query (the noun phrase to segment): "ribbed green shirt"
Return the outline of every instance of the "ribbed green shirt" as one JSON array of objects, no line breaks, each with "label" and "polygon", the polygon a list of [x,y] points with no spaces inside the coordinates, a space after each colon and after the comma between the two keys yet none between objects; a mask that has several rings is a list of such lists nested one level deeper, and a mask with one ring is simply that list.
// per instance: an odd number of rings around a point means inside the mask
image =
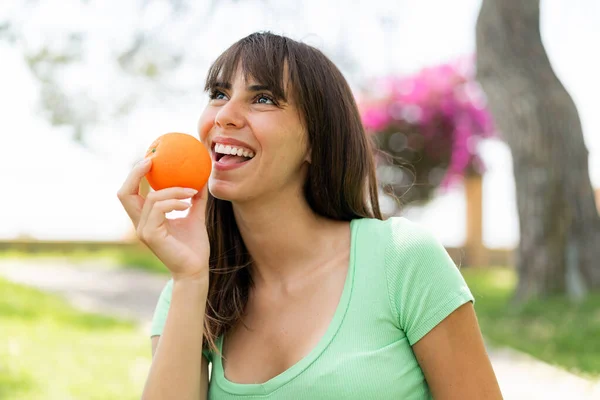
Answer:
[{"label": "ribbed green shirt", "polygon": [[[463,304],[474,299],[460,272],[440,242],[423,227],[402,217],[394,217],[383,221],[372,219],[358,219],[351,221],[351,251],[348,273],[340,301],[327,331],[318,344],[309,354],[283,373],[262,384],[238,384],[225,378],[221,358],[207,351],[203,352],[212,364],[209,399],[217,400],[250,399],[342,399],[346,400],[385,399],[430,399],[431,395],[425,378],[411,347],[453,311]],[[151,335],[161,335],[169,308],[172,284],[169,280],[159,298],[151,328]],[[217,342],[220,350],[222,346],[222,336]]]}]

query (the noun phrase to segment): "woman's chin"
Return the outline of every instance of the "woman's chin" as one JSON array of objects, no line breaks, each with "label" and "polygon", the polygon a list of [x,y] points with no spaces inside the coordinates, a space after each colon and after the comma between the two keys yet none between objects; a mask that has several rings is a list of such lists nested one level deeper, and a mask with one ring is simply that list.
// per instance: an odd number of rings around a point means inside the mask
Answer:
[{"label": "woman's chin", "polygon": [[248,197],[246,192],[246,196],[242,195],[243,191],[239,184],[234,184],[231,182],[219,180],[211,178],[208,183],[208,188],[212,196],[218,199],[225,201],[232,201],[230,202],[242,201]]}]

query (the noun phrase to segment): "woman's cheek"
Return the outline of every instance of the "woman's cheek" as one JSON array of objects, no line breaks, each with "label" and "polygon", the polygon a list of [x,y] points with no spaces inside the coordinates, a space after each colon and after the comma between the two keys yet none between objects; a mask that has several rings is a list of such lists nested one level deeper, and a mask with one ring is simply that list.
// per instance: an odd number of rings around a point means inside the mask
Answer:
[{"label": "woman's cheek", "polygon": [[198,131],[199,137],[201,141],[205,142],[209,133],[214,125],[215,117],[214,112],[207,108],[201,115],[198,122]]}]

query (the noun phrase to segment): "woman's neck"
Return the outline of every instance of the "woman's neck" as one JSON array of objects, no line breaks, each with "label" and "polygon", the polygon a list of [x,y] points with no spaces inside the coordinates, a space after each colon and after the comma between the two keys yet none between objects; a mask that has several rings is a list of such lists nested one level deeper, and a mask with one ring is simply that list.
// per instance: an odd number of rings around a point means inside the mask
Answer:
[{"label": "woman's neck", "polygon": [[326,262],[349,243],[349,230],[347,239],[342,233],[347,231],[348,222],[330,220],[318,215],[311,209],[301,191],[293,193],[281,193],[266,200],[255,201],[242,204],[234,204],[233,208],[237,224],[245,244],[253,259],[253,277],[257,284],[264,284],[292,282],[307,272],[307,268]]}]

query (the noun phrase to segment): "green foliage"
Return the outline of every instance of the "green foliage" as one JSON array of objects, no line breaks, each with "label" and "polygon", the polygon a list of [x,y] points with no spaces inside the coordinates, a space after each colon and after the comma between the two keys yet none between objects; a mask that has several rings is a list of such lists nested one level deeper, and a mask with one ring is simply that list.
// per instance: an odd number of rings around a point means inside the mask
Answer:
[{"label": "green foliage", "polygon": [[142,249],[138,250],[124,251],[115,252],[112,257],[115,262],[119,265],[142,270],[149,272],[163,274],[169,274],[169,270],[163,265],[161,261],[148,250]]},{"label": "green foliage", "polygon": [[9,259],[44,259],[54,261],[63,259],[72,262],[83,264],[90,262],[94,264],[102,264],[103,267],[120,268],[130,268],[137,269],[153,273],[168,274],[168,270],[154,254],[144,247],[132,248],[124,249],[105,249],[96,251],[74,250],[65,251],[61,250],[46,252],[29,253],[17,251],[0,251],[0,258]]},{"label": "green foliage", "polygon": [[0,280],[0,352],[0,398],[16,400],[44,399],[48,400],[81,399],[139,399],[151,360],[149,339],[132,323],[108,317],[76,311],[64,301],[55,296]]},{"label": "green foliage", "polygon": [[590,295],[583,303],[574,303],[562,296],[551,297],[545,300],[532,301],[516,308],[510,301],[518,279],[512,269],[503,268],[461,269],[476,299],[475,309],[484,335],[493,344],[508,346],[524,352],[546,362],[559,366],[579,375],[600,377],[600,294]]}]

